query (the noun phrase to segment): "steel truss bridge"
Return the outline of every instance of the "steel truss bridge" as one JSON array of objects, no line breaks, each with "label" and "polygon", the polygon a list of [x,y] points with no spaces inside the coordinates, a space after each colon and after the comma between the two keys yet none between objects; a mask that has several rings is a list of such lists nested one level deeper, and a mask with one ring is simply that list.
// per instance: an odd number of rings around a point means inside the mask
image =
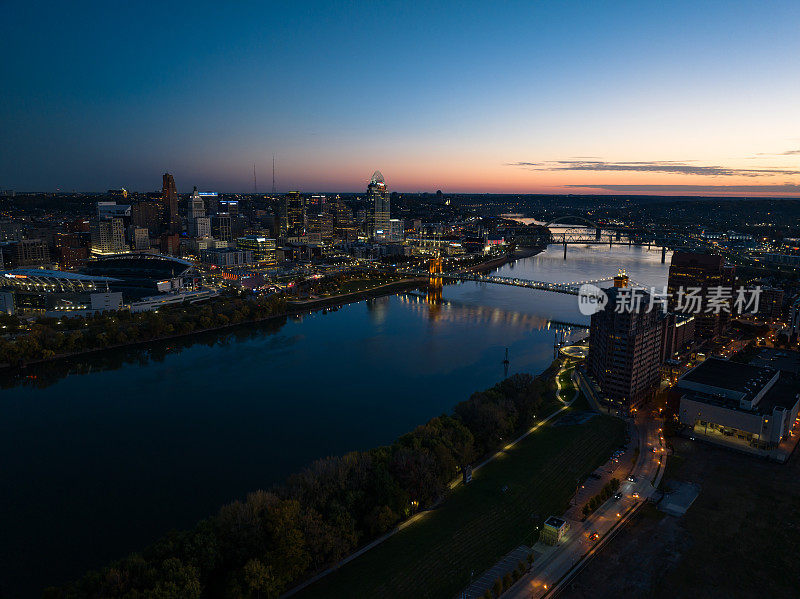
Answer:
[{"label": "steel truss bridge", "polygon": [[[599,224],[576,215],[558,217],[542,225],[550,231],[550,243],[555,244],[597,244],[620,245],[641,245],[674,248],[685,244],[685,240],[682,236],[666,231],[659,231],[644,227],[634,227],[625,225]],[[564,230],[554,230],[550,227],[557,227]]]}]

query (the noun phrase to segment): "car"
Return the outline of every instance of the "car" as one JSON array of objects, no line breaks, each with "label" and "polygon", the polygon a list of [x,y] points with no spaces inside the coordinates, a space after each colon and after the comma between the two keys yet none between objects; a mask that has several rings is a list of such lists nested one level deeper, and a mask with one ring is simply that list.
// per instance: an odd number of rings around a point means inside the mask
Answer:
[{"label": "car", "polygon": [[627,481],[636,483],[636,479],[634,475],[630,475],[627,477]]},{"label": "car", "polygon": [[621,499],[622,495],[622,493],[621,492],[617,492],[617,493],[613,495],[613,497],[616,501],[617,500]]},{"label": "car", "polygon": [[633,492],[631,496],[635,499],[638,499],[640,496],[638,492]]},{"label": "car", "polygon": [[593,541],[597,541],[598,540],[600,536],[598,532],[595,532],[591,534],[589,538]]}]

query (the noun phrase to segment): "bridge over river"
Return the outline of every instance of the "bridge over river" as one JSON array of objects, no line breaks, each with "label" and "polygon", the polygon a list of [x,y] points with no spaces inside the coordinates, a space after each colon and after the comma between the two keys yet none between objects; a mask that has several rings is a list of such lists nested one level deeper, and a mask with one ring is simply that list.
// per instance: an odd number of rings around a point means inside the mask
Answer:
[{"label": "bridge over river", "polygon": [[603,278],[557,283],[484,274],[471,272],[461,273],[431,273],[427,271],[414,271],[421,276],[428,276],[434,279],[481,282],[527,288],[573,295],[578,295],[580,286],[584,284],[595,284],[613,281],[615,274]]}]

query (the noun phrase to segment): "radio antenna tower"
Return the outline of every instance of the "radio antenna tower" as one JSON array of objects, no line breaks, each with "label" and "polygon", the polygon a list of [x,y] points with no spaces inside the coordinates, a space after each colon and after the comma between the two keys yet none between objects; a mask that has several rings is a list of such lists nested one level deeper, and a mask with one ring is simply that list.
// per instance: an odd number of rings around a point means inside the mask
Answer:
[{"label": "radio antenna tower", "polygon": [[272,175],[272,194],[276,193],[275,174],[275,155],[273,154]]},{"label": "radio antenna tower", "polygon": [[253,167],[254,189],[254,193],[257,193],[257,185],[256,170],[256,166],[254,162]]}]

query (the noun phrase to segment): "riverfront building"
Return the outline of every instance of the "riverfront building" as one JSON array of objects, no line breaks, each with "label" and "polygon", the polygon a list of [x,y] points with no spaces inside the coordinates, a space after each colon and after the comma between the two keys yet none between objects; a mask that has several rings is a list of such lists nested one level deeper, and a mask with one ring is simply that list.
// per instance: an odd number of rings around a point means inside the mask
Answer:
[{"label": "riverfront building", "polygon": [[4,312],[12,313],[57,316],[84,315],[89,312],[117,309],[121,306],[122,296],[121,292],[109,292],[109,286],[119,283],[118,279],[102,276],[95,276],[79,273],[38,269],[16,269],[0,273],[0,290],[4,298]]},{"label": "riverfront building", "polygon": [[681,377],[676,386],[681,393],[679,416],[680,422],[687,427],[693,436],[724,445],[747,450],[774,450],[782,441],[786,440],[797,423],[798,409],[800,405],[800,377],[790,371],[750,364],[744,364],[711,357]]},{"label": "riverfront building", "polygon": [[637,406],[650,396],[660,382],[660,357],[662,349],[662,321],[663,315],[659,309],[648,310],[649,294],[637,289],[638,296],[641,300],[640,309],[623,309],[624,297],[630,290],[623,287],[612,287],[604,290],[609,300],[604,309],[592,315],[587,364],[589,373],[599,387],[604,400],[623,409],[629,409]]}]

